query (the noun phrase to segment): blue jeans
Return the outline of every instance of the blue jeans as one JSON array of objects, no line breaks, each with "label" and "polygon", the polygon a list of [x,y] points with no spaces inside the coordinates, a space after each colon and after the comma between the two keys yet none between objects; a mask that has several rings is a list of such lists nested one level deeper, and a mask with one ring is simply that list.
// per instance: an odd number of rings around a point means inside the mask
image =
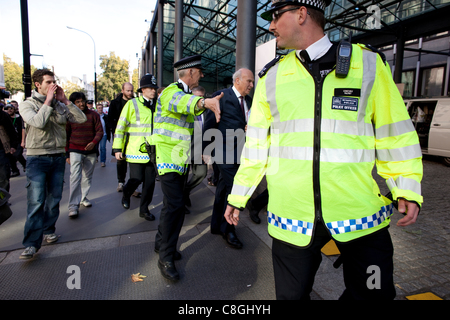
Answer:
[{"label": "blue jeans", "polygon": [[106,149],[107,135],[104,135],[102,139],[99,144],[100,157],[100,161],[101,163],[105,163],[106,161]]},{"label": "blue jeans", "polygon": [[59,204],[62,197],[65,169],[65,155],[61,154],[56,156],[28,156],[27,161],[27,219],[25,223],[23,245],[27,247],[31,246],[40,249],[44,235],[53,234],[56,230],[55,226],[59,216]]}]

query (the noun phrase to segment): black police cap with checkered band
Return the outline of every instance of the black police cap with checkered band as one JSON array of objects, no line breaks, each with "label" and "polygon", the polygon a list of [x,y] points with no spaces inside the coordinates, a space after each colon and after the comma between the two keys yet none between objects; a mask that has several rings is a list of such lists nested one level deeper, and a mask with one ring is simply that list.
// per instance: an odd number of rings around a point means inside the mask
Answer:
[{"label": "black police cap with checkered band", "polygon": [[330,5],[331,0],[272,0],[271,9],[261,14],[261,16],[264,20],[271,21],[273,20],[273,13],[282,8],[288,5],[292,5],[303,6],[315,9],[324,12],[326,7]]},{"label": "black police cap with checkered band", "polygon": [[194,55],[196,56],[187,57],[180,60],[174,64],[174,68],[178,71],[187,69],[194,68],[202,69],[202,56],[200,55]]}]

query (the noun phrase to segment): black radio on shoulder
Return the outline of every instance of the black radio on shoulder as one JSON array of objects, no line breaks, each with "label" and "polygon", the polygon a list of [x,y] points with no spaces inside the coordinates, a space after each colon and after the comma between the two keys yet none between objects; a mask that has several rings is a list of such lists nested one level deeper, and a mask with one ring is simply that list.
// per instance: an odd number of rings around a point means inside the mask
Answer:
[{"label": "black radio on shoulder", "polygon": [[351,42],[343,40],[342,40],[339,45],[337,50],[336,71],[336,76],[339,78],[346,78],[348,75],[350,68],[350,64],[352,53],[352,46]]}]

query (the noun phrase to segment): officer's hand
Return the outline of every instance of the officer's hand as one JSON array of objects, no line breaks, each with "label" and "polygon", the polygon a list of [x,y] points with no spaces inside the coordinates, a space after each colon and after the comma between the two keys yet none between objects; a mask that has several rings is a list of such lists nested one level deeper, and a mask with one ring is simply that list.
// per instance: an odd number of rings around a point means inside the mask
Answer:
[{"label": "officer's hand", "polygon": [[115,155],[116,159],[120,161],[123,160],[123,156],[122,152],[119,152],[115,153]]},{"label": "officer's hand", "polygon": [[210,110],[215,113],[217,123],[219,123],[221,118],[220,103],[220,101],[224,95],[223,91],[220,95],[210,99],[205,99],[205,108]]},{"label": "officer's hand", "polygon": [[229,224],[237,226],[239,222],[239,218],[240,212],[239,210],[234,208],[235,207],[227,206],[227,208],[225,212],[225,218]]},{"label": "officer's hand", "polygon": [[402,219],[398,221],[397,226],[401,227],[405,227],[409,225],[411,225],[415,223],[419,214],[419,208],[417,204],[412,202],[410,202],[404,199],[399,199],[398,202],[398,211],[401,213],[406,213],[406,216]]}]

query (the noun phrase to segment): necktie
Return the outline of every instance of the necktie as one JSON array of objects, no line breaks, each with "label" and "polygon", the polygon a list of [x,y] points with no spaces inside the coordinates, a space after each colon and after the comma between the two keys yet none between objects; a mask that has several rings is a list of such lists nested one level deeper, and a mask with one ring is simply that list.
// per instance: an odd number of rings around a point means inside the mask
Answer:
[{"label": "necktie", "polygon": [[240,98],[241,102],[240,104],[242,112],[244,116],[245,119],[245,112],[244,101],[244,97],[242,96],[238,97]]},{"label": "necktie", "polygon": [[307,63],[311,63],[311,60],[309,55],[307,51],[306,50],[302,50],[300,53],[300,55],[301,59],[302,59]]}]

